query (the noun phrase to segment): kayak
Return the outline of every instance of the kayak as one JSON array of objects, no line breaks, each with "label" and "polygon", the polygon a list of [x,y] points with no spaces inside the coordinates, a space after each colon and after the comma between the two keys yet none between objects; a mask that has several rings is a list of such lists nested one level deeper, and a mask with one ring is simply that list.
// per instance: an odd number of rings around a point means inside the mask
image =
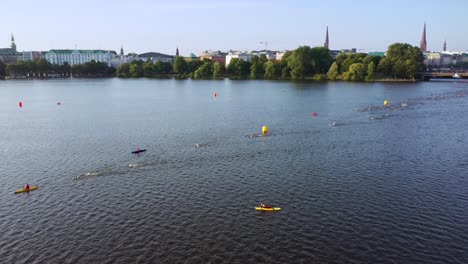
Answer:
[{"label": "kayak", "polygon": [[146,149],[144,149],[140,150],[132,151],[132,154],[138,154],[146,151]]},{"label": "kayak", "polygon": [[16,194],[26,192],[32,191],[38,189],[38,186],[30,186],[30,189],[28,190],[24,189],[24,188],[16,190],[14,193]]},{"label": "kayak", "polygon": [[255,210],[262,211],[279,211],[282,209],[278,207],[255,207]]}]

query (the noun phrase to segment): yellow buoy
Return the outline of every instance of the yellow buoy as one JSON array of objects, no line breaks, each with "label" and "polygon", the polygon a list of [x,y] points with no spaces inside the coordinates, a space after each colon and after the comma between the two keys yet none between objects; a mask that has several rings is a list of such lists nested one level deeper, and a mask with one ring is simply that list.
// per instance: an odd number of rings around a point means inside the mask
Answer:
[{"label": "yellow buoy", "polygon": [[262,132],[263,134],[267,134],[268,132],[268,127],[267,126],[263,126],[262,128]]},{"label": "yellow buoy", "polygon": [[384,102],[384,106],[388,106],[388,101],[386,99]]}]

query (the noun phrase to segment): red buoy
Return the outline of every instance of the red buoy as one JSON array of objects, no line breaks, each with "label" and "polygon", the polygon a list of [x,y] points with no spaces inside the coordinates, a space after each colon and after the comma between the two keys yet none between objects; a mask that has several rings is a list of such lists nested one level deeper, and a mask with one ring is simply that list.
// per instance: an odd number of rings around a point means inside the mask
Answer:
[{"label": "red buoy", "polygon": [[313,117],[317,117],[318,116],[317,112],[313,112],[312,115]]},{"label": "red buoy", "polygon": [[215,92],[214,95],[216,97],[218,97],[218,93]]},{"label": "red buoy", "polygon": [[20,100],[19,105],[20,109],[23,105],[23,104]]}]

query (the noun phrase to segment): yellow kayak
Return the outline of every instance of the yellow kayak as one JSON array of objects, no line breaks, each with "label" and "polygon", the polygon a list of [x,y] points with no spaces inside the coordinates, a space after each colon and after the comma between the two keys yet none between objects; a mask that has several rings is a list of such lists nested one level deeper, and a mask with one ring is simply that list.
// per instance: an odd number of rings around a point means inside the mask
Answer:
[{"label": "yellow kayak", "polygon": [[14,193],[16,194],[20,193],[27,192],[35,190],[39,188],[38,186],[30,186],[30,189],[28,190],[24,189],[24,188],[16,190]]},{"label": "yellow kayak", "polygon": [[255,210],[262,211],[279,211],[282,209],[278,207],[255,207]]}]

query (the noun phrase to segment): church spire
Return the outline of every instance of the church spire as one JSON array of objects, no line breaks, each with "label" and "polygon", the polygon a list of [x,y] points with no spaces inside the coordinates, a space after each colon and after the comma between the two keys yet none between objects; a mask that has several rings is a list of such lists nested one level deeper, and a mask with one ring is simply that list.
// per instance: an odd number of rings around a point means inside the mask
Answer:
[{"label": "church spire", "polygon": [[122,45],[120,51],[120,56],[124,56],[124,51]]},{"label": "church spire", "polygon": [[427,50],[426,33],[426,22],[424,22],[424,25],[422,37],[420,44],[420,48],[422,52],[426,52]]},{"label": "church spire", "polygon": [[445,39],[443,46],[443,51],[447,51],[447,46],[446,41]]},{"label": "church spire", "polygon": [[11,49],[14,49],[16,52],[16,46],[13,34],[11,36]]},{"label": "church spire", "polygon": [[328,25],[326,28],[326,36],[324,46],[326,49],[329,49],[329,40]]},{"label": "church spire", "polygon": [[176,52],[176,57],[179,57],[179,50],[177,45]]}]

